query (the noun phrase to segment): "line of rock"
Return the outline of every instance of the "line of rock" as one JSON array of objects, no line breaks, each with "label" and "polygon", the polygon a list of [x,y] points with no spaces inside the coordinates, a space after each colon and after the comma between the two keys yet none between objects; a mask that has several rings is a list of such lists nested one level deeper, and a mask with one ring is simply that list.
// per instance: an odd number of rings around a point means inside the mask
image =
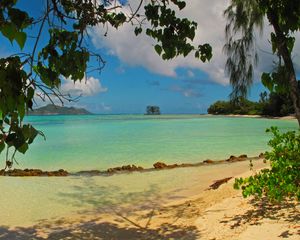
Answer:
[{"label": "line of rock", "polygon": [[100,175],[109,176],[118,173],[142,172],[170,169],[188,167],[195,167],[210,164],[220,164],[228,162],[229,163],[242,161],[249,160],[254,160],[264,158],[264,154],[262,152],[258,157],[254,157],[250,158],[245,154],[241,155],[237,157],[235,156],[231,156],[225,160],[212,160],[208,159],[198,163],[193,163],[171,164],[167,164],[163,162],[157,162],[153,164],[153,168],[148,168],[146,169],[140,166],[132,165],[126,165],[119,167],[110,168],[105,171],[94,170],[86,171],[81,171],[74,173],[70,173],[65,170],[61,169],[57,171],[43,171],[39,169],[28,169],[20,170],[22,169],[4,170],[0,170],[0,176],[22,176],[20,177],[29,176],[58,176],[62,177],[71,175],[82,176],[95,176]]},{"label": "line of rock", "polygon": [[11,169],[7,170],[0,170],[0,176],[14,176],[18,177],[33,176],[49,176],[47,177],[56,176],[68,176],[69,174],[68,172],[62,169],[61,169],[57,171],[43,171],[39,169],[23,169],[25,170],[19,169]]}]

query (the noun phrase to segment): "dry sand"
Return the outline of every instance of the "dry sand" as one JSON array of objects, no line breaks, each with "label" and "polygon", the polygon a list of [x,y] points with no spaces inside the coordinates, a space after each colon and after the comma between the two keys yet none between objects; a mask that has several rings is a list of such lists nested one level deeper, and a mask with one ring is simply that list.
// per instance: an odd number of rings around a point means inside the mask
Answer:
[{"label": "dry sand", "polygon": [[[206,190],[196,196],[191,196],[185,199],[163,206],[158,206],[150,211],[125,211],[113,210],[114,214],[110,213],[88,214],[81,214],[74,216],[57,220],[46,220],[34,226],[29,227],[6,229],[0,229],[0,239],[100,239],[191,239],[219,240],[234,239],[243,240],[261,239],[265,240],[272,239],[300,239],[300,219],[299,204],[292,203],[284,204],[280,206],[271,206],[263,202],[256,202],[252,199],[245,199],[241,196],[241,192],[233,189],[232,187],[234,180],[233,179],[214,190]],[[246,172],[242,176],[253,174],[253,172]],[[223,177],[228,177],[225,172]]]},{"label": "dry sand", "polygon": [[251,118],[265,118],[269,119],[286,120],[296,120],[296,119],[295,115],[291,115],[280,117],[275,117],[259,115],[254,115],[242,114],[244,115],[238,114],[228,114],[226,115],[221,115],[219,116],[234,117]]}]

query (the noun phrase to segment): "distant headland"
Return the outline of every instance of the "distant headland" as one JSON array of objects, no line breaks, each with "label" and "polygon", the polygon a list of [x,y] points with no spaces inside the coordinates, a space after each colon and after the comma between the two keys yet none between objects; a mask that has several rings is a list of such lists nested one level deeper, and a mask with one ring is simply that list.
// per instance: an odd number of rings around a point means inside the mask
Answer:
[{"label": "distant headland", "polygon": [[83,108],[67,107],[59,106],[52,104],[48,104],[48,105],[35,109],[29,111],[28,114],[29,115],[88,115],[92,114],[92,113]]}]

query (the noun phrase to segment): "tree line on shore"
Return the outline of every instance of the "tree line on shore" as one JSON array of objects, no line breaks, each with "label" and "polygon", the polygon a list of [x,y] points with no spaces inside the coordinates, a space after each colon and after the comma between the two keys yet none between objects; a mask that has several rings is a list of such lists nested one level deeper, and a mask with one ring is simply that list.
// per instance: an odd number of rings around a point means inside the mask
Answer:
[{"label": "tree line on shore", "polygon": [[283,93],[271,92],[269,94],[265,91],[260,94],[260,98],[258,102],[248,100],[248,98],[240,97],[234,101],[228,100],[230,101],[217,101],[210,105],[207,111],[210,114],[216,114],[214,115],[223,114],[225,115],[230,114],[253,115],[260,115],[278,117],[286,116],[295,113],[293,106],[292,100],[288,93]]}]

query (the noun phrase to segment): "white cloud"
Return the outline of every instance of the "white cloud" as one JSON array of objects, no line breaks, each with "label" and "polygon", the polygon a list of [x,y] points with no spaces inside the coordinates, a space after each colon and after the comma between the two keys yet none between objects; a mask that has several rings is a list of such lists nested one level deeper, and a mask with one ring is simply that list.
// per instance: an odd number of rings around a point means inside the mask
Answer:
[{"label": "white cloud", "polygon": [[[155,41],[144,34],[135,37],[133,32],[134,26],[127,24],[117,29],[117,30],[110,28],[106,37],[104,35],[105,29],[101,26],[94,29],[92,35],[92,39],[95,46],[99,48],[107,48],[110,54],[115,55],[124,62],[132,66],[142,66],[151,71],[160,74],[168,76],[176,77],[176,68],[184,68],[201,70],[207,73],[210,79],[215,82],[225,85],[229,83],[228,79],[225,74],[224,69],[226,58],[222,51],[225,40],[225,36],[224,32],[226,21],[223,15],[224,11],[228,5],[228,0],[223,1],[217,0],[189,0],[185,9],[179,13],[181,17],[187,17],[198,22],[198,27],[195,39],[195,44],[209,43],[213,48],[213,59],[208,63],[203,63],[191,56],[185,58],[181,57],[168,61],[163,61],[155,52],[153,48]],[[259,76],[261,71],[270,70],[272,63],[275,58],[271,54],[267,54],[259,50],[260,64],[256,71],[256,76]],[[263,49],[271,53],[271,47],[268,40],[269,36],[270,27],[266,25],[265,32],[262,39],[257,36],[259,49]],[[300,51],[300,41],[296,41],[295,52]],[[300,56],[298,55],[293,59],[296,59],[296,65],[300,66]],[[297,35],[299,40],[300,34]]]},{"label": "white cloud", "polygon": [[106,103],[101,103],[100,108],[101,110],[106,111],[111,111],[112,109],[113,108],[109,105],[104,104]]},{"label": "white cloud", "polygon": [[[91,96],[95,95],[99,93],[107,92],[108,90],[107,88],[102,86],[100,81],[96,78],[92,77],[88,77],[88,78],[77,81],[75,83],[69,79],[64,79],[62,84],[60,88],[60,92],[63,96],[58,97],[52,94],[46,95],[40,90],[36,90],[35,94],[34,103],[34,108],[40,107],[49,104],[53,104],[61,106],[65,106],[82,107],[87,107],[84,105],[79,105],[76,101],[81,99],[81,97]],[[49,96],[51,99],[50,101]]]},{"label": "white cloud", "polygon": [[99,93],[107,92],[107,88],[102,86],[100,80],[96,78],[92,77],[87,77],[89,78],[84,79],[75,82],[69,79],[66,79],[64,83],[62,84],[61,88],[61,92],[70,94],[72,96],[91,96],[95,95]]},{"label": "white cloud", "polygon": [[166,90],[168,90],[174,92],[178,92],[182,94],[184,96],[190,98],[188,97],[193,97],[197,98],[202,96],[202,94],[198,91],[196,90],[192,87],[187,85],[182,87],[178,85],[173,85],[171,86]]}]

